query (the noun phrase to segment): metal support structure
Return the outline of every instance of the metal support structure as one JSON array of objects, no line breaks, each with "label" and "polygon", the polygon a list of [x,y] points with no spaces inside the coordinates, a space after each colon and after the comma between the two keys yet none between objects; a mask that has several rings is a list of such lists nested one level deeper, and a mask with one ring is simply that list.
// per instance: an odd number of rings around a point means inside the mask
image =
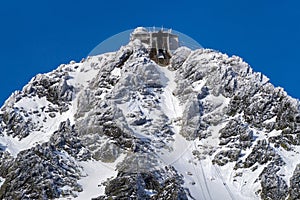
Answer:
[{"label": "metal support structure", "polygon": [[150,58],[160,65],[164,66],[168,65],[173,52],[174,51],[179,47],[179,43],[177,35],[171,33],[171,29],[166,31],[162,29],[158,31],[152,30],[154,31],[148,31],[147,29],[143,28],[138,28],[134,30],[134,31],[131,35],[131,40],[139,39],[141,42],[147,44],[149,47],[149,54]]}]

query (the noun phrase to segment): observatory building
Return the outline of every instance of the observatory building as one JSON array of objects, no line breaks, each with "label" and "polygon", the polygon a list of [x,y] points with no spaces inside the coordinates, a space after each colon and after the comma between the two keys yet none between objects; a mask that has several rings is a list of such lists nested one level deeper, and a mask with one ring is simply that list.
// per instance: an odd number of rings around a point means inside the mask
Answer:
[{"label": "observatory building", "polygon": [[171,30],[167,30],[161,29],[157,31],[155,30],[151,31],[146,29],[147,28],[140,27],[138,28],[137,28],[132,32],[130,36],[130,40],[132,41],[136,39],[139,39],[142,43],[147,44],[149,52],[150,59],[151,59],[160,65],[164,66],[168,65],[173,52],[179,47],[179,43],[178,36],[174,34],[172,34]]}]

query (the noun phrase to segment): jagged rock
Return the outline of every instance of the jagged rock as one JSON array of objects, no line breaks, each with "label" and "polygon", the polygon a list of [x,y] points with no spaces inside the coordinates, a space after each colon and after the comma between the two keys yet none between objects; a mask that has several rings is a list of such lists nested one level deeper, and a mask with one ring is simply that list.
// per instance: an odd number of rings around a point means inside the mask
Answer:
[{"label": "jagged rock", "polygon": [[77,165],[69,158],[49,144],[44,143],[43,145],[37,145],[37,146],[19,153],[7,170],[8,172],[5,176],[5,181],[0,189],[0,199],[21,199],[25,198],[34,199],[50,199],[59,197],[66,191],[60,188],[67,186],[73,189],[69,191],[71,196],[75,197],[82,189],[80,185],[78,185],[77,181],[80,177],[81,168]]},{"label": "jagged rock", "polygon": [[106,143],[102,145],[98,151],[94,152],[93,157],[94,158],[97,160],[101,160],[103,162],[114,162],[119,156],[121,152],[121,149],[115,144],[111,142],[106,142]]},{"label": "jagged rock", "polygon": [[[147,172],[136,173],[126,174],[120,174],[114,179],[108,182],[107,186],[105,190],[105,196],[101,196],[95,199],[108,199],[112,198],[121,199],[128,198],[128,197],[136,199],[170,199],[188,199],[184,189],[181,187],[182,179],[176,172],[173,167],[167,167],[161,171],[150,170]],[[162,182],[161,177],[165,176]]]},{"label": "jagged rock", "polygon": [[288,194],[288,187],[285,181],[278,175],[275,173],[280,170],[279,165],[283,165],[282,161],[277,161],[277,164],[276,162],[272,162],[267,165],[259,176],[261,180],[261,185],[262,189],[260,193],[262,199],[267,199],[282,200],[286,199],[286,198]]},{"label": "jagged rock", "polygon": [[146,123],[147,121],[148,120],[144,117],[140,118],[139,118],[134,121],[133,120],[133,125],[140,126]]},{"label": "jagged rock", "polygon": [[156,199],[154,200],[163,199],[167,199],[188,200],[187,195],[183,188],[181,187],[180,186],[180,181],[178,184],[178,181],[174,178],[170,178],[172,179],[167,179],[164,184],[162,189],[160,190],[159,190],[158,194],[153,196],[151,199]]},{"label": "jagged rock", "polygon": [[196,99],[190,99],[190,100],[187,104],[183,113],[182,120],[183,122],[182,127],[180,131],[180,134],[187,138],[188,140],[192,140],[196,138],[198,136],[198,132],[200,128],[200,126],[199,121],[200,123],[202,113],[201,112],[201,105],[200,105],[198,100]]},{"label": "jagged rock", "polygon": [[274,150],[269,144],[266,140],[259,140],[255,146],[253,148],[251,152],[243,163],[237,163],[236,167],[242,167],[247,168],[252,167],[255,163],[259,163],[261,166],[269,161],[277,159],[278,157]]},{"label": "jagged rock", "polygon": [[219,131],[220,133],[220,137],[219,135],[220,141],[220,145],[225,145],[230,144],[233,142],[239,141],[239,143],[235,143],[234,146],[237,146],[235,147],[245,149],[250,147],[252,143],[253,139],[253,132],[249,127],[247,124],[243,124],[240,119],[231,119],[226,125],[226,126]]},{"label": "jagged rock", "polygon": [[185,47],[181,47],[179,48],[174,52],[170,61],[170,64],[168,68],[171,70],[176,70],[182,66],[182,65],[191,53],[191,50],[189,48]]},{"label": "jagged rock", "polygon": [[0,177],[6,177],[9,172],[9,170],[8,170],[13,164],[13,160],[14,160],[12,156],[6,151],[2,151],[1,149],[0,154]]},{"label": "jagged rock", "polygon": [[71,125],[69,119],[66,121],[61,123],[58,130],[54,132],[49,141],[50,144],[55,146],[58,150],[62,150],[66,152],[71,156],[75,158],[80,161],[85,161],[91,158],[91,154],[90,153],[85,147],[83,143],[79,137],[79,135],[74,125]]},{"label": "jagged rock", "polygon": [[30,84],[25,87],[24,86],[23,92],[28,95],[37,95],[39,98],[46,97],[48,101],[53,102],[51,103],[60,105],[72,100],[74,88],[72,86],[68,85],[67,80],[69,78],[68,74],[62,73],[57,72],[59,71],[55,71],[58,73],[53,73],[51,77],[41,74],[37,75],[30,83]]},{"label": "jagged rock", "polygon": [[293,175],[290,179],[289,198],[288,196],[288,198],[289,200],[293,200],[300,199],[300,165],[298,164],[295,169],[293,173]]},{"label": "jagged rock", "polygon": [[[0,190],[0,195],[1,199],[6,199],[10,198],[17,199],[27,198],[32,199],[48,199],[57,198],[63,196],[71,196],[76,197],[78,192],[82,192],[82,187],[77,182],[81,176],[81,168],[74,162],[74,158],[83,161],[91,158],[89,153],[82,144],[73,126],[70,125],[70,121],[68,120],[61,123],[58,131],[55,132],[47,143],[33,147],[32,148],[19,153],[16,158],[12,158],[5,152],[1,152],[1,160],[4,161],[0,166],[1,172],[1,176],[6,178]],[[71,189],[60,189],[67,186]]]},{"label": "jagged rock", "polygon": [[223,150],[219,152],[215,155],[213,160],[212,161],[213,164],[217,164],[221,166],[222,166],[228,163],[228,162],[232,162],[237,161],[241,153],[241,150],[237,149],[233,149],[231,150],[226,150],[228,151]]}]

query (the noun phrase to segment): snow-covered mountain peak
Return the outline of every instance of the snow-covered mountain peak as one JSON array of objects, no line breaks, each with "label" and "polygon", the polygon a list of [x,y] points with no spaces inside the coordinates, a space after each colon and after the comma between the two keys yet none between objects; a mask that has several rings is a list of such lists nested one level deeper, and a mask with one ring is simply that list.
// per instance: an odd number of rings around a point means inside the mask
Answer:
[{"label": "snow-covered mountain peak", "polygon": [[[1,108],[0,117],[0,170],[1,181],[0,198],[5,199],[47,199],[68,197],[80,199],[96,198],[100,199],[121,198],[147,199],[299,199],[299,140],[300,126],[299,101],[288,96],[283,89],[274,87],[264,75],[253,71],[251,67],[236,55],[231,57],[210,49],[202,49],[192,50],[186,47],[180,47],[173,51],[170,59],[166,62],[161,62],[150,54],[149,45],[139,39],[134,39],[117,51],[88,57],[79,63],[73,62],[60,66],[52,72],[35,76],[22,90],[13,94]],[[145,33],[141,28],[134,33]]]}]

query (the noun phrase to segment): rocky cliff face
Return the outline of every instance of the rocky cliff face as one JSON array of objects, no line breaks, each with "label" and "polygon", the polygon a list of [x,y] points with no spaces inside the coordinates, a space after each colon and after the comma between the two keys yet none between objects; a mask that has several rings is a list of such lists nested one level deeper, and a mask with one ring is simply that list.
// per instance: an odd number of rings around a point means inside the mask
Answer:
[{"label": "rocky cliff face", "polygon": [[200,49],[193,51],[185,47],[177,49],[167,67],[160,67],[150,59],[146,47],[137,39],[116,52],[90,57],[80,63],[72,62],[46,74],[37,75],[20,91],[15,93],[5,102],[0,113],[0,186],[0,199],[50,199],[68,197],[80,199],[261,199],[299,199],[300,117],[299,102],[286,94],[283,89],[274,87],[264,75],[254,72],[249,65],[236,56],[231,57],[209,49]]}]

